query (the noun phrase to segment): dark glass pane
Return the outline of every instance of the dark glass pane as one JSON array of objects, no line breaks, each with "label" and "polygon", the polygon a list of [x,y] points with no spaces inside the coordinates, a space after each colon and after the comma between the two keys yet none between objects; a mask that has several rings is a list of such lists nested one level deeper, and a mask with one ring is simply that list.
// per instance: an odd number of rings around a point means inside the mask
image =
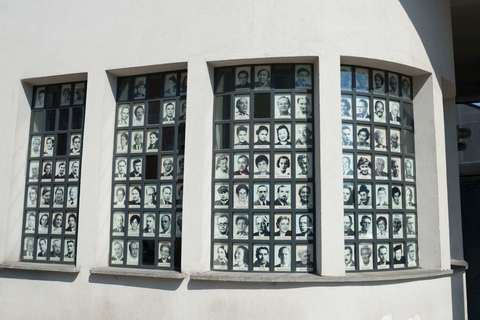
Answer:
[{"label": "dark glass pane", "polygon": [[132,81],[132,78],[124,78],[120,80],[118,85],[117,100],[120,101],[124,101],[129,99],[129,93]]},{"label": "dark glass pane", "polygon": [[142,265],[154,265],[155,249],[155,242],[152,240],[143,240],[142,243]]},{"label": "dark glass pane", "polygon": [[229,96],[217,96],[215,99],[215,120],[230,120],[231,102],[231,97]]},{"label": "dark glass pane", "polygon": [[57,156],[61,156],[66,155],[67,151],[67,147],[68,143],[67,134],[62,134],[57,134],[56,145],[56,154]]},{"label": "dark glass pane", "polygon": [[71,109],[63,109],[59,110],[59,117],[58,130],[68,130],[69,114],[69,110]]},{"label": "dark glass pane", "polygon": [[164,127],[162,130],[162,151],[172,151],[174,148],[174,127]]},{"label": "dark glass pane", "polygon": [[40,112],[33,112],[32,123],[32,131],[35,132],[40,132],[43,130],[44,116],[43,111],[38,111]]},{"label": "dark glass pane", "polygon": [[146,157],[145,170],[145,179],[157,179],[158,169],[158,156],[156,155],[147,155]]},{"label": "dark glass pane", "polygon": [[221,149],[229,149],[230,147],[230,124],[217,124],[215,128],[215,146],[214,146],[216,150]]},{"label": "dark glass pane", "polygon": [[412,127],[412,129],[414,125],[413,112],[413,105],[410,103],[403,103],[403,125]]},{"label": "dark glass pane", "polygon": [[175,239],[174,246],[174,268],[180,268],[181,266],[181,239]]},{"label": "dark glass pane", "polygon": [[277,89],[290,89],[293,87],[292,74],[292,65],[278,65],[274,66],[274,87]]},{"label": "dark glass pane", "polygon": [[161,94],[161,88],[162,88],[161,84],[162,76],[160,75],[153,75],[155,76],[150,76],[149,83],[149,89],[148,87],[149,92],[148,95],[150,99],[155,98],[159,98]]},{"label": "dark glass pane", "polygon": [[215,70],[215,92],[218,93],[233,91],[234,85],[234,69],[229,67],[230,68],[220,68]]},{"label": "dark glass pane", "polygon": [[47,110],[46,113],[45,121],[45,125],[44,130],[47,131],[53,131],[55,130],[55,126],[56,110]]},{"label": "dark glass pane", "polygon": [[148,109],[147,124],[159,124],[160,114],[160,101],[151,101],[149,102],[148,103]]},{"label": "dark glass pane", "polygon": [[83,108],[73,108],[72,111],[72,129],[81,129],[83,126]]},{"label": "dark glass pane", "polygon": [[47,107],[56,107],[60,104],[58,104],[59,92],[59,86],[57,85],[50,85],[52,86],[48,86],[47,93],[46,102],[47,100]]},{"label": "dark glass pane", "polygon": [[413,154],[415,153],[414,138],[414,132],[410,130],[404,130],[404,141],[403,139],[404,152],[407,153]]},{"label": "dark glass pane", "polygon": [[179,126],[178,129],[178,146],[177,150],[179,151],[183,151],[185,148],[185,126]]},{"label": "dark glass pane", "polygon": [[271,94],[269,93],[264,93],[262,94],[255,94],[254,97],[254,118],[270,118],[271,111],[270,109],[271,97],[270,99]]}]

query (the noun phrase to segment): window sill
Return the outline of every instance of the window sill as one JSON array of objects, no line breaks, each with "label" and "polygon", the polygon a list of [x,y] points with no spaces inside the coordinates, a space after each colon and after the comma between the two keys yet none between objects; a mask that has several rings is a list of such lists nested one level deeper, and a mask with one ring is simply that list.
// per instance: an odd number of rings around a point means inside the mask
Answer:
[{"label": "window sill", "polygon": [[0,269],[17,270],[37,271],[44,272],[69,273],[79,273],[80,269],[73,265],[52,264],[42,263],[18,262],[6,262],[0,265]]},{"label": "window sill", "polygon": [[92,268],[90,271],[91,274],[100,275],[118,276],[135,277],[155,278],[170,279],[183,279],[186,277],[183,273],[171,270],[142,269],[125,268],[115,267],[103,267],[99,268]]}]

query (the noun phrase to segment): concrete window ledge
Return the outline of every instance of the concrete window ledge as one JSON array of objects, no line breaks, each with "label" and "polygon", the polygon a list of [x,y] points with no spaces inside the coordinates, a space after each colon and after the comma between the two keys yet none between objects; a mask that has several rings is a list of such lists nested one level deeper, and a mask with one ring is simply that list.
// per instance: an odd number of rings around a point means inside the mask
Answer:
[{"label": "concrete window ledge", "polygon": [[171,270],[142,269],[109,267],[101,267],[99,268],[94,268],[90,269],[90,274],[101,275],[119,276],[136,277],[157,278],[170,279],[183,279],[186,277],[183,273]]},{"label": "concrete window ledge", "polygon": [[79,273],[80,269],[73,265],[52,264],[42,263],[18,262],[6,262],[0,265],[0,270],[22,270],[33,271],[46,272],[67,273]]}]

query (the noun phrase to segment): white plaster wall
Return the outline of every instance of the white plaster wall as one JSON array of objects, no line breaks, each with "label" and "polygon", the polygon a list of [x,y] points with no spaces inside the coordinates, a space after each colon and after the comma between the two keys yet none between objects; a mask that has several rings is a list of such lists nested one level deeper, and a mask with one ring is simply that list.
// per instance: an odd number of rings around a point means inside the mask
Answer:
[{"label": "white plaster wall", "polygon": [[[452,319],[452,286],[450,278],[399,283],[352,285],[314,285],[206,283],[189,281],[188,274],[210,270],[210,200],[213,96],[211,82],[214,67],[241,63],[310,62],[315,66],[317,112],[315,122],[319,129],[317,155],[317,212],[321,214],[318,224],[322,231],[318,236],[317,264],[322,275],[343,275],[342,193],[340,136],[341,121],[337,106],[340,99],[339,63],[349,63],[375,67],[410,74],[420,81],[416,88],[415,108],[417,125],[416,144],[428,148],[417,153],[418,188],[425,202],[419,206],[420,262],[423,268],[448,269],[450,260],[445,143],[440,79],[454,83],[449,0],[404,1],[390,0],[351,1],[347,0],[309,0],[301,2],[277,0],[229,2],[216,0],[202,1],[73,1],[60,3],[52,0],[15,2],[0,0],[0,98],[0,177],[0,263],[19,259],[31,91],[32,85],[80,79],[88,79],[87,108],[85,122],[77,264],[81,269],[78,276],[43,274],[32,272],[0,271],[0,318],[26,318],[34,312],[38,318],[70,318],[87,319],[145,318],[164,313],[166,319],[251,318],[262,314],[277,318],[379,319],[390,313],[397,319],[407,319],[417,314],[424,319]],[[181,69],[189,67],[188,113],[184,200],[182,271],[188,275],[184,281],[105,277],[89,275],[90,268],[108,266],[109,229],[115,90],[116,76]]]}]

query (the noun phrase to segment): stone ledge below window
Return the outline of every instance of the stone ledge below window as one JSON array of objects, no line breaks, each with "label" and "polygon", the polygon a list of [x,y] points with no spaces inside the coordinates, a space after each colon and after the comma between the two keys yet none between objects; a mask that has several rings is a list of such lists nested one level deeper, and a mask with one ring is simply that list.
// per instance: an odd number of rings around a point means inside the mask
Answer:
[{"label": "stone ledge below window", "polygon": [[59,264],[38,263],[22,262],[6,262],[0,265],[0,269],[7,270],[22,270],[33,271],[46,272],[69,273],[79,273],[81,268],[77,268],[75,265]]},{"label": "stone ledge below window", "polygon": [[171,270],[144,269],[125,268],[115,267],[101,267],[99,268],[94,268],[90,269],[90,273],[96,275],[124,276],[131,277],[161,278],[166,279],[184,279],[185,275],[182,273],[177,271]]}]

